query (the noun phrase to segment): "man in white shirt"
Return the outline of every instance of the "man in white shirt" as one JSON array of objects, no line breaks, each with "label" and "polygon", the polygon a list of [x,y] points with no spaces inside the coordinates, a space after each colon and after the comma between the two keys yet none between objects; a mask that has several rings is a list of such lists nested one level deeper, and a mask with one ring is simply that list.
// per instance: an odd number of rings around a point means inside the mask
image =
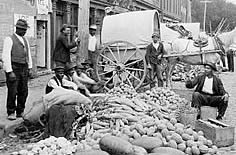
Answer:
[{"label": "man in white shirt", "polygon": [[46,89],[46,94],[50,93],[52,90],[59,87],[67,89],[76,90],[78,89],[78,86],[74,83],[63,78],[64,76],[64,70],[65,72],[64,66],[57,66],[53,69],[55,72],[55,76],[50,79],[47,84]]},{"label": "man in white shirt", "polygon": [[[28,78],[29,72],[32,67],[32,61],[29,43],[27,39],[24,36],[26,33],[28,27],[29,27],[26,21],[22,19],[19,19],[16,24],[16,32],[11,36],[5,38],[3,46],[2,61],[3,59],[3,67],[5,71],[6,75],[6,82],[8,90],[7,99],[7,109],[8,119],[11,120],[15,120],[17,116],[18,117],[22,117],[25,108],[25,104],[28,94]],[[16,105],[16,101],[17,99],[17,103]],[[16,111],[16,116],[15,114]]]},{"label": "man in white shirt", "polygon": [[95,69],[97,54],[97,47],[98,49],[97,39],[95,35],[96,34],[97,26],[93,24],[93,26],[92,24],[89,28],[89,33],[88,48],[88,60],[89,58],[93,66],[91,66]]},{"label": "man in white shirt", "polygon": [[[213,71],[217,71],[215,64],[210,63],[206,63],[208,64],[205,64],[205,73],[201,75],[198,76],[193,80],[188,79],[186,82],[186,87],[188,88],[192,88],[196,87],[195,91],[192,96],[192,106],[198,108],[199,110],[201,106],[208,106],[217,107],[218,109],[218,114],[217,119],[220,120],[222,119],[228,106],[228,102],[229,96],[227,92],[225,90],[221,81],[218,77],[214,75]],[[198,118],[201,117],[199,113]]]}]

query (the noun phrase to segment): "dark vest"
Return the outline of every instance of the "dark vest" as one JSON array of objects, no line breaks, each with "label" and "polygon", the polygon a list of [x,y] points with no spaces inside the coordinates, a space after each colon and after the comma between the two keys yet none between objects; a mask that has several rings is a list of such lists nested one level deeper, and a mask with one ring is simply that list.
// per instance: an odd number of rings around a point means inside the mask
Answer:
[{"label": "dark vest", "polygon": [[[49,86],[47,85],[49,84],[47,84],[45,92],[47,94],[51,92],[54,88]],[[62,87],[62,84],[55,76],[51,78],[51,79],[55,80],[58,86],[59,86],[60,82]]]},{"label": "dark vest", "polygon": [[25,47],[17,37],[14,33],[11,37],[13,42],[11,53],[11,61],[17,63],[24,64],[28,64],[29,59],[28,52],[29,47],[28,46],[26,39],[23,37],[22,37],[24,41]]}]

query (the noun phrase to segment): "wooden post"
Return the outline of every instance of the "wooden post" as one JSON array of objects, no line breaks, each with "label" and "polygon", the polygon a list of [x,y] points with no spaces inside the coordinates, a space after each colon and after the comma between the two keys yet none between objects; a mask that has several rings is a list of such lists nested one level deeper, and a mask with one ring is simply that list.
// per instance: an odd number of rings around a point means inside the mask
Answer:
[{"label": "wooden post", "polygon": [[53,12],[51,16],[51,27],[52,27],[51,31],[52,29],[51,34],[51,39],[52,37],[51,42],[51,63],[52,61],[51,66],[52,69],[54,66],[54,61],[52,60],[52,56],[56,41],[56,36],[57,38],[56,33],[57,28],[56,21],[56,8],[57,10],[56,5],[57,0],[53,0],[52,3],[52,8]]},{"label": "wooden post", "polygon": [[77,51],[77,64],[80,63],[86,59],[88,55],[88,43],[89,25],[89,16],[90,0],[79,0],[78,13],[78,29],[79,35],[80,41],[81,39],[79,51]]}]

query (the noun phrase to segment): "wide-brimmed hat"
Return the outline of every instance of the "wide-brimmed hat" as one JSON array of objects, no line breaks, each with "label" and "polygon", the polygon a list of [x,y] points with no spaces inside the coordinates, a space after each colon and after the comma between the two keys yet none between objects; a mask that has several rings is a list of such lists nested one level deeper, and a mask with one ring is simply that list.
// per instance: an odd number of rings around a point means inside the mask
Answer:
[{"label": "wide-brimmed hat", "polygon": [[19,19],[16,24],[15,26],[18,28],[25,29],[30,28],[27,23],[27,21],[23,19]]},{"label": "wide-brimmed hat", "polygon": [[209,63],[205,63],[204,66],[209,66],[213,69],[211,70],[217,71],[216,65],[214,63],[208,62]]},{"label": "wide-brimmed hat", "polygon": [[64,66],[56,66],[52,69],[55,71],[63,70],[64,72],[65,68]]},{"label": "wide-brimmed hat", "polygon": [[89,29],[97,30],[97,26],[94,24],[90,26]]},{"label": "wide-brimmed hat", "polygon": [[68,63],[67,65],[66,63],[65,71],[68,71],[76,67],[76,64],[74,63]]},{"label": "wide-brimmed hat", "polygon": [[159,32],[155,32],[152,34],[152,38],[155,36],[159,37],[160,35],[160,33]]}]

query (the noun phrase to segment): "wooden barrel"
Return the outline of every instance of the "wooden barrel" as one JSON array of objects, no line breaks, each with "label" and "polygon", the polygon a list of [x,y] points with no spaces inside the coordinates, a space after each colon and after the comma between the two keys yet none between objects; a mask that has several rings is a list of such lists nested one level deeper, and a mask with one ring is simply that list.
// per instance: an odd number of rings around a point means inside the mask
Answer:
[{"label": "wooden barrel", "polygon": [[201,106],[201,110],[200,108],[201,114],[201,119],[204,120],[208,120],[209,118],[216,119],[217,115],[217,108],[215,107],[205,106]]}]

